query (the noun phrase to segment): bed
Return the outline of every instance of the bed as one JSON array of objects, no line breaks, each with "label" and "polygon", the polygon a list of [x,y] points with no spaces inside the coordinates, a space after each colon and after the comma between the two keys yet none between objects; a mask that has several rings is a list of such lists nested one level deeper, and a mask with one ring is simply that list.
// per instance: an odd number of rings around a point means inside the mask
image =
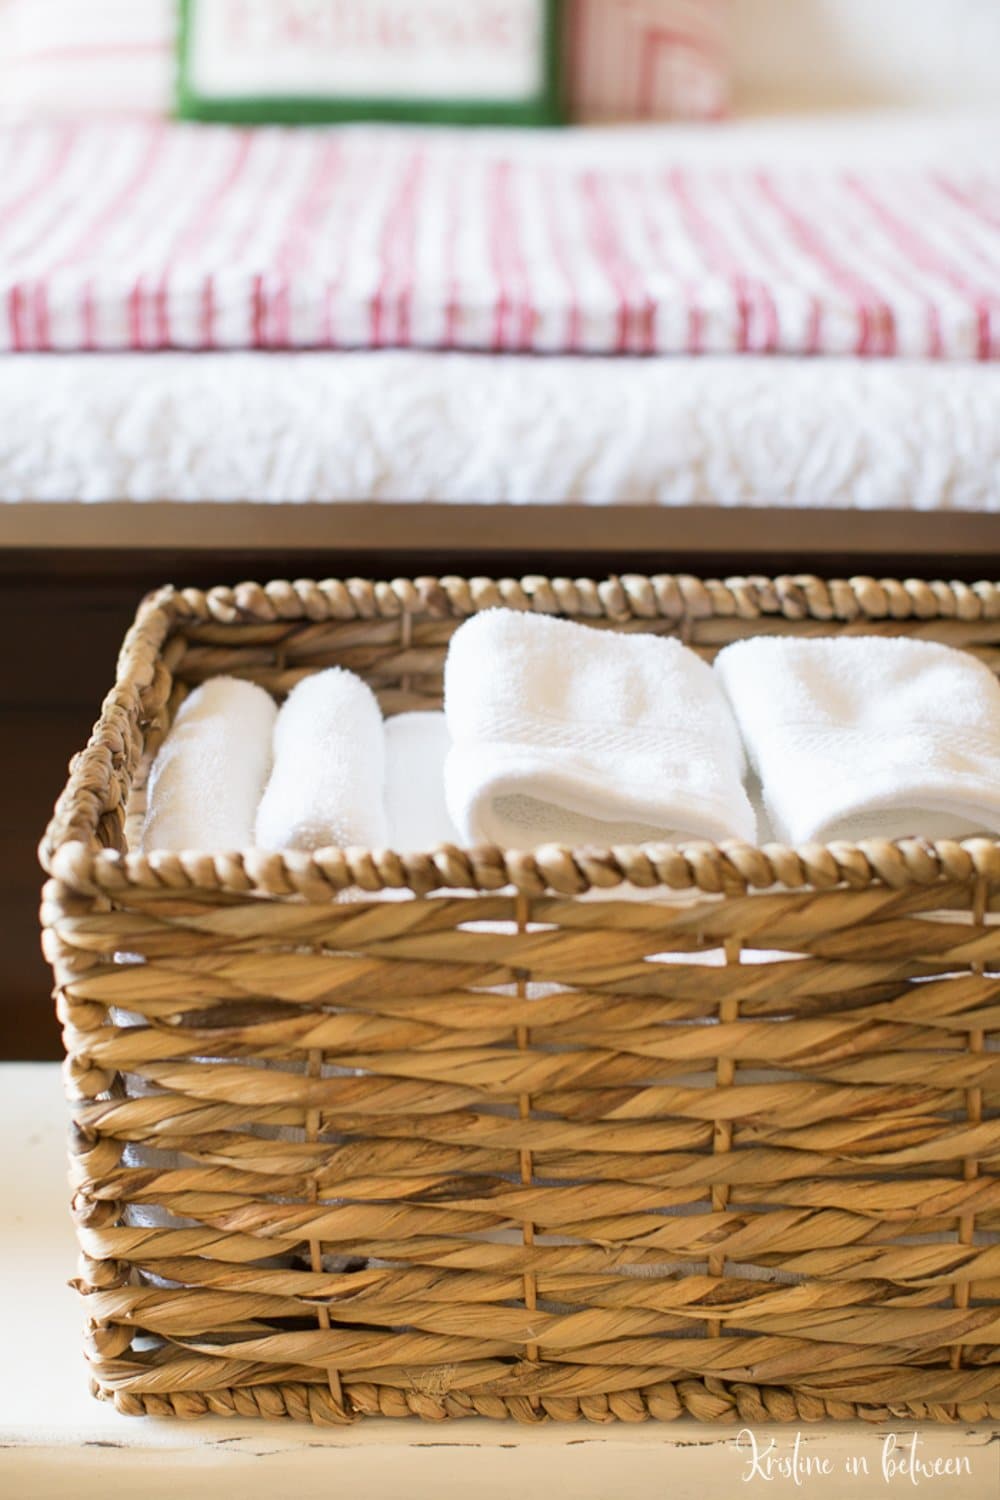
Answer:
[{"label": "bed", "polygon": [[[920,544],[989,546],[1000,501],[1000,115],[860,113],[685,126],[467,134],[368,127],[298,133],[159,125],[20,128],[0,134],[0,346],[18,357],[0,360],[0,537],[9,545],[40,546],[58,536],[76,545],[165,545],[180,535],[224,545],[226,536],[273,546],[276,524],[298,543],[362,545],[390,519],[399,546],[431,545],[444,506],[463,537],[491,534],[486,508],[500,506],[525,549],[550,536],[564,507],[587,508],[581,536],[627,536],[645,551],[662,549],[670,534],[711,535],[717,510],[766,546],[774,511],[801,513],[800,535],[840,537],[829,517],[858,512],[857,537],[884,535],[886,518],[912,511]],[[592,512],[606,507],[617,516],[603,532]],[[270,508],[295,509],[277,524]]]}]

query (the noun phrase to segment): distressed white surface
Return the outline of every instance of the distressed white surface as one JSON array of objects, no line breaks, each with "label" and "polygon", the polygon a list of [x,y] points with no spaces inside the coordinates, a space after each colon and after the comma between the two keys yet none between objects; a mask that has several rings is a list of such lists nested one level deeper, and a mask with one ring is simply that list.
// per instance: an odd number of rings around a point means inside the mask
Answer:
[{"label": "distressed white surface", "polygon": [[112,501],[403,502],[787,506],[829,508],[1000,511],[1000,366],[739,357],[665,360],[503,357],[413,352],[16,356],[0,361],[0,501]]},{"label": "distressed white surface", "polygon": [[[148,1500],[216,1500],[223,1484],[243,1500],[344,1496],[348,1500],[506,1500],[556,1494],[583,1500],[707,1500],[718,1495],[794,1492],[793,1482],[744,1481],[748,1458],[734,1447],[735,1430],[694,1424],[595,1427],[582,1424],[533,1428],[484,1421],[433,1427],[418,1423],[367,1422],[343,1431],[224,1419],[187,1423],[125,1418],[89,1398],[81,1347],[78,1297],[65,1286],[75,1267],[64,1152],[67,1114],[57,1065],[0,1065],[0,1199],[4,1207],[0,1228],[0,1494],[38,1500],[107,1500],[111,1495]],[[881,1473],[882,1446],[890,1430],[907,1443],[914,1429],[826,1424],[804,1428],[799,1454],[830,1459],[832,1474],[804,1480],[801,1490],[829,1500],[855,1500],[910,1491],[905,1478],[886,1486]],[[1000,1484],[1000,1428],[921,1428],[921,1457],[967,1458],[971,1475],[923,1482],[924,1493],[963,1500],[994,1500]],[[774,1439],[786,1455],[797,1437],[794,1428],[757,1428],[761,1449]],[[869,1477],[853,1478],[847,1464],[854,1454],[867,1458]]]}]

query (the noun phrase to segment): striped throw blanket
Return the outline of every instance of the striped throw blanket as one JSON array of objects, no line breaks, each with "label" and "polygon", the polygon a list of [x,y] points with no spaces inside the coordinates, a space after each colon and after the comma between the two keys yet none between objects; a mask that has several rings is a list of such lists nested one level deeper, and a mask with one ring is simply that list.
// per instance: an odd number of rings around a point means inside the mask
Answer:
[{"label": "striped throw blanket", "polygon": [[652,354],[760,352],[993,359],[1000,353],[1000,169],[988,162],[933,169],[671,161],[669,130],[653,134],[641,150],[612,152],[546,137],[518,150],[502,132],[479,136],[373,128],[257,132],[160,124],[16,127],[0,132],[0,349],[23,350],[419,347],[506,351]]}]

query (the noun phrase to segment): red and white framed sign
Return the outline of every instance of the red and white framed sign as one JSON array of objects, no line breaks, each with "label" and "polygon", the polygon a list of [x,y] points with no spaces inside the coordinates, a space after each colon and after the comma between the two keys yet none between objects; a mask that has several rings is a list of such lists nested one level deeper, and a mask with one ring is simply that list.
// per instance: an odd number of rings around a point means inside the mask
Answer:
[{"label": "red and white framed sign", "polygon": [[179,111],[184,117],[252,122],[333,120],[357,118],[420,119],[536,124],[557,121],[560,113],[560,0],[181,0]]}]

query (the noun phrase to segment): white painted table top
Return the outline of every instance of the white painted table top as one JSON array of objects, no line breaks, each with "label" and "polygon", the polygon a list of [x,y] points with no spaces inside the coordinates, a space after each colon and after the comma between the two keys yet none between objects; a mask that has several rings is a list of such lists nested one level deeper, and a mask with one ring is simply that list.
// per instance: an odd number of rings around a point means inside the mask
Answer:
[{"label": "white painted table top", "polygon": [[768,1458],[794,1464],[797,1432],[784,1426],[754,1430],[759,1463],[753,1468],[748,1437],[737,1447],[737,1430],[696,1424],[520,1427],[512,1423],[469,1422],[447,1425],[371,1421],[343,1431],[217,1419],[192,1423],[126,1418],[91,1398],[81,1349],[78,1296],[65,1285],[76,1268],[64,1159],[66,1109],[56,1065],[0,1065],[0,1341],[0,1495],[35,1500],[101,1497],[117,1500],[200,1500],[227,1484],[241,1500],[344,1496],[344,1500],[529,1500],[535,1496],[590,1500],[709,1500],[714,1496],[808,1494],[831,1500],[920,1492],[960,1500],[995,1500],[1000,1494],[1000,1427],[923,1427],[917,1433],[917,1473],[907,1471],[914,1435],[912,1426],[808,1425],[797,1437],[798,1470],[768,1471]]}]

